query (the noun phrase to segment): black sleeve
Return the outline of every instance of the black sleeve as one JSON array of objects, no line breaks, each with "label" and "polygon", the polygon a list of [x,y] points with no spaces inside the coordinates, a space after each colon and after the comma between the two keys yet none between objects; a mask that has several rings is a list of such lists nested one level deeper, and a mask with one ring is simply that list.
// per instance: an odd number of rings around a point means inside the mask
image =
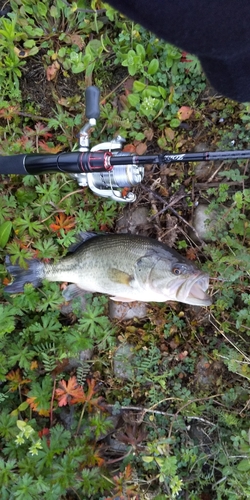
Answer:
[{"label": "black sleeve", "polygon": [[217,91],[234,100],[242,102],[250,101],[250,0],[198,0],[107,0],[116,9],[154,33],[159,37],[188,52],[195,54],[199,59],[208,78]]}]

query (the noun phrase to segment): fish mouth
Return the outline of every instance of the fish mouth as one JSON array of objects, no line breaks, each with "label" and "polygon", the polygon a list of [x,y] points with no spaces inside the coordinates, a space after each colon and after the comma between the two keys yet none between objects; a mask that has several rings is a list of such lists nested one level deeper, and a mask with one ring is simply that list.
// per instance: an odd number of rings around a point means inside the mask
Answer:
[{"label": "fish mouth", "polygon": [[188,277],[190,278],[183,279],[181,284],[176,283],[177,287],[175,292],[176,294],[176,299],[184,303],[192,305],[203,306],[208,306],[212,304],[211,298],[206,292],[208,288],[209,284],[209,276],[199,271],[195,276]]}]

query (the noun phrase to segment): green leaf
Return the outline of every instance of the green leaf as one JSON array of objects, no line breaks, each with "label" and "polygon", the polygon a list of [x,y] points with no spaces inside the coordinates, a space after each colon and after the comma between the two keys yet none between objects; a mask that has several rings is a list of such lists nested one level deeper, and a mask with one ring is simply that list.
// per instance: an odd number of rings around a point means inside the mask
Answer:
[{"label": "green leaf", "polygon": [[25,401],[21,403],[18,408],[19,411],[23,411],[27,409],[29,406],[27,402]]},{"label": "green leaf", "polygon": [[138,44],[136,46],[136,52],[138,56],[140,56],[141,61],[144,61],[145,59],[145,54],[146,56],[145,50],[143,46],[144,45]]},{"label": "green leaf", "polygon": [[10,305],[4,305],[0,304],[0,316],[1,320],[0,325],[0,337],[3,337],[5,334],[10,333],[14,330],[15,330],[15,315],[23,313],[17,308]]},{"label": "green leaf", "polygon": [[21,429],[21,431],[24,430],[27,424],[25,421],[21,420],[17,420],[16,424],[20,431]]},{"label": "green leaf", "polygon": [[150,456],[142,456],[142,460],[146,463],[152,463],[150,462],[154,461],[154,457]]},{"label": "green leaf", "polygon": [[157,87],[160,94],[163,98],[164,99],[166,99],[167,93],[166,89],[160,86]]},{"label": "green leaf", "polygon": [[46,17],[47,13],[47,7],[45,3],[41,2],[37,2],[37,8],[39,13],[42,17]]},{"label": "green leaf", "polygon": [[56,19],[56,17],[57,19],[60,13],[59,10],[56,6],[52,5],[50,9],[50,15],[54,18]]},{"label": "green leaf", "polygon": [[145,84],[142,82],[138,80],[136,80],[135,82],[134,80],[133,86],[133,90],[137,91],[135,92],[140,92],[144,90],[146,88],[146,84]]},{"label": "green leaf", "polygon": [[12,228],[12,222],[10,221],[5,221],[0,227],[0,247],[3,248],[4,248],[7,243],[9,239]]},{"label": "green leaf", "polygon": [[149,73],[147,74],[153,75],[158,71],[159,67],[159,63],[158,59],[155,59],[155,58],[151,60],[149,64],[147,72]]},{"label": "green leaf", "polygon": [[24,47],[27,48],[31,48],[35,46],[36,44],[35,40],[34,39],[30,39],[24,42]]},{"label": "green leaf", "polygon": [[152,85],[148,85],[143,92],[143,97],[160,97],[160,93],[158,89],[158,87]]},{"label": "green leaf", "polygon": [[140,97],[136,94],[129,94],[128,97],[128,101],[131,106],[136,107],[140,102]]},{"label": "green leaf", "polygon": [[49,410],[50,408],[50,404],[52,388],[52,381],[53,380],[48,377],[46,377],[42,379],[41,383],[37,382],[32,382],[31,386],[31,390],[28,393],[28,397],[31,398],[35,398],[35,402],[38,410]]},{"label": "green leaf", "polygon": [[239,471],[244,472],[250,471],[250,458],[247,458],[243,459],[238,463],[237,468]]},{"label": "green leaf", "polygon": [[180,123],[180,120],[176,119],[178,118],[173,118],[170,122],[170,126],[171,128],[175,128],[179,127]]}]

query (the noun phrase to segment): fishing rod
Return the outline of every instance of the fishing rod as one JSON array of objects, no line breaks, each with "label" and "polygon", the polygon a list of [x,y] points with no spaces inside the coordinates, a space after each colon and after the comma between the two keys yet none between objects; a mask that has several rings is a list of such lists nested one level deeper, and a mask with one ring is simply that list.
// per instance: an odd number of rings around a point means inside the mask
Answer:
[{"label": "fishing rod", "polygon": [[50,172],[57,172],[66,173],[76,180],[79,186],[84,187],[88,186],[97,196],[106,197],[121,202],[134,202],[137,196],[131,191],[127,192],[124,188],[131,188],[141,183],[144,177],[144,164],[165,164],[183,162],[191,162],[245,159],[250,158],[250,150],[203,152],[178,154],[140,155],[127,154],[123,150],[125,139],[119,136],[110,141],[98,144],[90,149],[89,144],[89,130],[95,126],[100,114],[99,100],[100,92],[96,86],[91,86],[86,89],[85,98],[86,116],[89,120],[79,132],[79,146],[78,151],[55,154],[21,154],[6,156],[0,156],[0,174],[5,175],[13,174],[24,175],[38,175]]}]

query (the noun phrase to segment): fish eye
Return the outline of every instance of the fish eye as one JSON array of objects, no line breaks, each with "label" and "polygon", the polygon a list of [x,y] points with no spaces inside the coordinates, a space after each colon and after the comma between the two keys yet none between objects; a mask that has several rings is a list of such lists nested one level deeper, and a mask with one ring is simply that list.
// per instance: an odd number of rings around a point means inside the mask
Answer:
[{"label": "fish eye", "polygon": [[181,273],[182,275],[184,271],[185,274],[185,266],[181,265],[178,265],[178,264],[174,266],[172,270],[172,273],[176,276],[180,276]]},{"label": "fish eye", "polygon": [[176,275],[174,276],[179,276],[181,273],[181,271],[179,267],[174,267],[173,271],[172,272]]}]

